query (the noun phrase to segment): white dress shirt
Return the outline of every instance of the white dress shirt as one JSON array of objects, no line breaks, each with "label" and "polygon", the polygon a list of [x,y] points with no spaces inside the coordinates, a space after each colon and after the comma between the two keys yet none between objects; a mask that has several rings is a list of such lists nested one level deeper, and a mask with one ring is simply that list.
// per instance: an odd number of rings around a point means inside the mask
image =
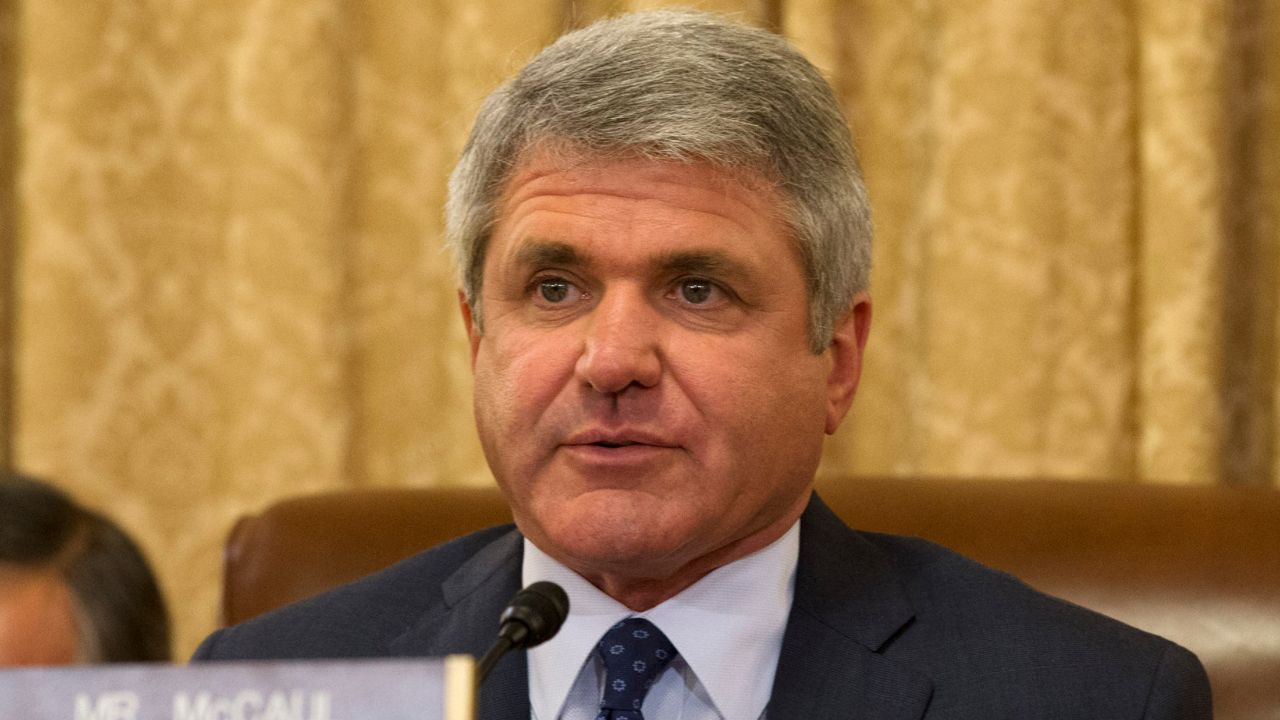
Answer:
[{"label": "white dress shirt", "polygon": [[544,579],[561,584],[571,601],[568,618],[556,637],[527,653],[532,720],[595,720],[603,690],[604,666],[593,650],[601,636],[618,621],[633,616],[650,619],[680,651],[646,696],[642,710],[648,720],[761,720],[769,700],[793,594],[799,546],[798,522],[770,546],[713,571],[676,596],[647,611],[633,612],[525,540],[522,573],[523,585]]}]

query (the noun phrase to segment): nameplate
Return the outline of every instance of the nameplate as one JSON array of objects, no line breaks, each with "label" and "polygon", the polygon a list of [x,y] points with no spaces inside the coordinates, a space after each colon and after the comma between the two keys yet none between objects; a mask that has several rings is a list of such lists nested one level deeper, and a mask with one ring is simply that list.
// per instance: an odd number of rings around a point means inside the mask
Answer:
[{"label": "nameplate", "polygon": [[474,660],[467,656],[451,656],[445,659],[272,662],[211,662],[182,666],[160,665],[114,665],[0,670],[0,720],[474,720]]}]

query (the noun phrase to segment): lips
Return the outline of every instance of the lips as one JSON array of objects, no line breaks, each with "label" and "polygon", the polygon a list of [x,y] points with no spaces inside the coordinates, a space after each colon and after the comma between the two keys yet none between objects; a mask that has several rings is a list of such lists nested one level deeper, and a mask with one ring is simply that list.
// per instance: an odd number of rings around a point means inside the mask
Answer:
[{"label": "lips", "polygon": [[680,444],[661,434],[641,429],[590,429],[573,434],[564,441],[563,446],[593,446],[608,449],[613,449],[637,446],[648,446],[660,448],[677,448]]}]

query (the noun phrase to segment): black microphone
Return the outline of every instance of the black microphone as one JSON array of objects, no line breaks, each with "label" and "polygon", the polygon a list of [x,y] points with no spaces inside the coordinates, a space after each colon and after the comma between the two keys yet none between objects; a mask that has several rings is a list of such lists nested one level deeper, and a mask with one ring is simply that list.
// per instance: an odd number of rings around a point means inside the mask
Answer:
[{"label": "black microphone", "polygon": [[499,659],[513,648],[531,648],[548,640],[558,632],[569,612],[569,600],[563,589],[557,584],[547,581],[538,581],[519,591],[511,600],[500,616],[498,637],[494,644],[479,662],[477,672],[477,685],[482,683]]}]

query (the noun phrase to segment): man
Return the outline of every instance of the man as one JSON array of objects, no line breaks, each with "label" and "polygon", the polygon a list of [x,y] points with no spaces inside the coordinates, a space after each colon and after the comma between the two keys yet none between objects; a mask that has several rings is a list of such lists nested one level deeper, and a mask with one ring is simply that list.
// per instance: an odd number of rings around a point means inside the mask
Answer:
[{"label": "man", "polygon": [[813,718],[1196,718],[1209,716],[1207,682],[1195,657],[1177,646],[1053,599],[925,542],[849,531],[810,491],[824,435],[835,431],[854,399],[871,315],[867,284],[870,232],[867,203],[848,132],[829,87],[809,64],[778,37],[697,13],[656,12],[615,18],[561,38],[486,101],[450,185],[449,234],[460,267],[463,315],[470,338],[478,429],[489,464],[511,505],[519,531],[500,527],[447,544],[356,584],[210,637],[197,658],[480,654],[490,643],[502,604],[523,584],[547,578],[565,586],[573,608],[561,633],[544,645],[502,662],[481,693],[484,718]]},{"label": "man", "polygon": [[147,561],[133,541],[108,518],[80,506],[62,492],[42,482],[18,476],[4,476],[0,478],[0,666],[162,661],[170,660],[169,621],[163,598]]}]

